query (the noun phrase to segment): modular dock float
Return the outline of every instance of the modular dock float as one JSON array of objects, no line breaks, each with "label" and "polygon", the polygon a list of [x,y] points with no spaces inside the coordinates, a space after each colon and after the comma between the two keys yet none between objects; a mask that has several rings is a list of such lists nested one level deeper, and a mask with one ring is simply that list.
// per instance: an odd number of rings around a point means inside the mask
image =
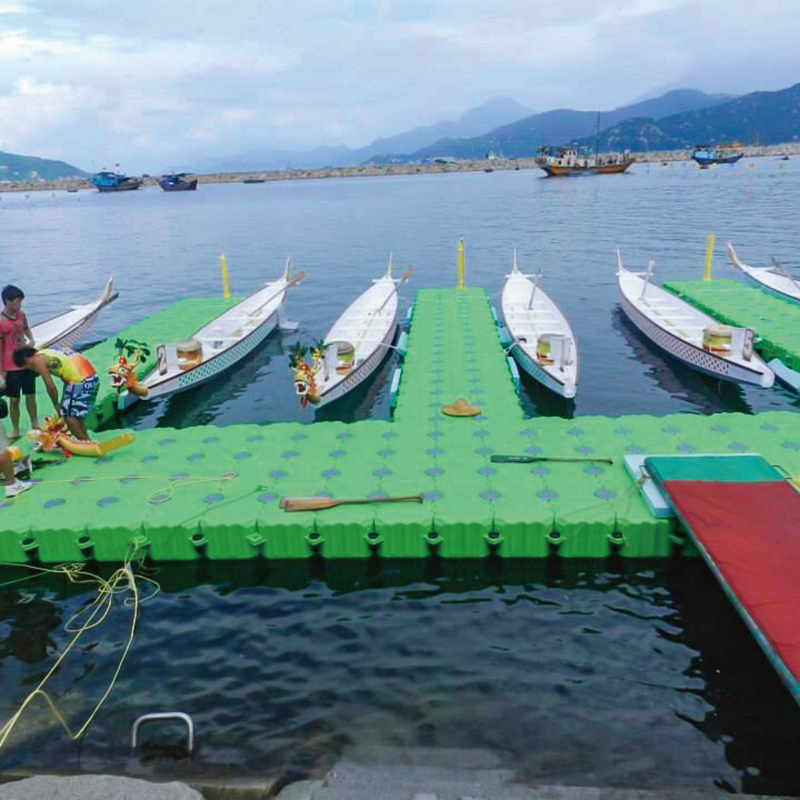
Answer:
[{"label": "modular dock float", "polygon": [[756,288],[731,280],[716,280],[710,281],[673,281],[664,283],[664,289],[672,292],[724,324],[752,329],[756,335],[755,347],[766,361],[777,359],[794,372],[800,372],[800,306]]},{"label": "modular dock float", "polygon": [[[480,289],[431,289],[418,292],[411,317],[407,354],[399,380],[398,401],[394,421],[291,423],[137,431],[132,445],[97,459],[76,457],[34,473],[41,482],[12,502],[0,503],[0,560],[8,562],[121,561],[134,550],[155,560],[230,559],[371,558],[476,557],[545,557],[555,552],[565,557],[665,557],[677,550],[697,553],[679,529],[677,520],[653,517],[623,463],[624,455],[711,453],[757,453],[789,474],[800,474],[800,426],[796,413],[645,416],[525,419],[486,293]],[[289,513],[279,507],[280,498],[321,495],[337,498],[382,497],[423,493],[423,503],[351,505],[322,511]],[[491,454],[614,459],[612,463],[492,463]],[[482,409],[475,417],[448,417],[440,410],[461,396]]]}]

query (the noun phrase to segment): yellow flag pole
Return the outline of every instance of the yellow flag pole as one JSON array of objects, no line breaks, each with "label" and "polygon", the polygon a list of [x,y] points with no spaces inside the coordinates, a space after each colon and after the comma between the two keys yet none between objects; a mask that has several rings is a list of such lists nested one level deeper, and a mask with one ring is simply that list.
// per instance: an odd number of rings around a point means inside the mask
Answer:
[{"label": "yellow flag pole", "polygon": [[712,260],[715,242],[715,234],[712,233],[708,235],[705,267],[703,279],[704,282],[711,282],[712,266]]},{"label": "yellow flag pole", "polygon": [[220,253],[219,258],[221,263],[222,269],[223,293],[223,298],[226,300],[230,298],[230,294],[227,261],[224,253]]},{"label": "yellow flag pole", "polygon": [[466,288],[464,282],[465,263],[464,252],[464,246],[463,239],[459,237],[458,246],[458,289],[462,289]]}]

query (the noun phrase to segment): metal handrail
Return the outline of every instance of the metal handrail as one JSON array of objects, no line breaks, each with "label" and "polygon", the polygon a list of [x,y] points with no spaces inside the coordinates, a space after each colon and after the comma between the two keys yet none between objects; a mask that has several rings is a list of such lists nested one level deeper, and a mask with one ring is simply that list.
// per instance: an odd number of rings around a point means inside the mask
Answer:
[{"label": "metal handrail", "polygon": [[137,744],[137,736],[140,725],[149,721],[173,719],[171,720],[180,720],[186,723],[188,730],[188,752],[192,753],[194,742],[194,728],[192,720],[188,714],[181,712],[161,712],[145,714],[139,717],[135,720],[132,730],[132,749],[136,750]]}]

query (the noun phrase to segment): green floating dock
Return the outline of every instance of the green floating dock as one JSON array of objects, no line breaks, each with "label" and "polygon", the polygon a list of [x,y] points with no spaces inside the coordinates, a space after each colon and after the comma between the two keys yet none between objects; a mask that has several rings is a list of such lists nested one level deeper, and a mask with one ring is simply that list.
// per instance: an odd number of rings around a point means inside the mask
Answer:
[{"label": "green floating dock", "polygon": [[[117,360],[118,352],[115,346],[116,338],[137,340],[150,346],[151,353],[147,361],[134,370],[141,381],[155,365],[155,349],[158,344],[177,341],[188,337],[236,303],[241,298],[186,298],[164,308],[124,329],[116,336],[105,340],[83,351],[100,376],[100,387],[94,411],[87,419],[87,425],[90,430],[98,429],[114,419],[117,393],[111,386],[107,371]],[[52,413],[52,405],[41,382],[39,380],[37,402],[41,416]]]},{"label": "green floating dock", "polygon": [[794,371],[800,371],[800,306],[771,295],[764,291],[732,280],[714,280],[709,282],[699,281],[677,281],[665,283],[663,287],[725,324],[753,329],[757,337],[756,348],[765,360],[777,359]]},{"label": "green floating dock", "polygon": [[[36,473],[42,482],[11,503],[0,503],[0,562],[118,561],[134,548],[156,560],[271,558],[423,558],[434,552],[443,557],[543,557],[555,552],[566,557],[604,557],[614,552],[626,557],[668,556],[678,548],[691,552],[674,520],[653,518],[625,469],[622,457],[629,454],[757,453],[790,473],[800,474],[800,426],[796,413],[646,416],[525,419],[485,291],[441,289],[420,291],[414,305],[394,421],[336,423],[212,426],[183,430],[153,429],[136,433],[134,444],[100,459],[76,458]],[[327,495],[335,498],[406,495],[424,493],[424,502],[345,506],[317,512],[286,513],[278,506],[281,497]],[[612,457],[615,464],[587,463],[500,464],[489,461],[492,453],[561,457]],[[478,417],[445,417],[440,409],[460,396],[481,407]]]}]

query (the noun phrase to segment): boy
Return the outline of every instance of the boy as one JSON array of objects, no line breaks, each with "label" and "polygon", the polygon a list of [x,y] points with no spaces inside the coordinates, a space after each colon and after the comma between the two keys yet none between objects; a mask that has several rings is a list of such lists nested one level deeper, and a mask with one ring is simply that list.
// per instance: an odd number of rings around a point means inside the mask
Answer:
[{"label": "boy", "polygon": [[5,374],[6,392],[10,398],[11,442],[20,437],[20,392],[25,395],[27,411],[33,428],[38,428],[36,399],[35,394],[35,375],[32,371],[16,366],[13,360],[13,353],[18,347],[35,342],[25,314],[21,309],[22,302],[25,296],[21,289],[13,285],[6,285],[0,294],[4,306],[0,314],[0,370]]},{"label": "boy", "polygon": [[[63,416],[71,435],[80,440],[90,440],[84,421],[91,411],[99,389],[99,378],[90,362],[82,354],[68,350],[44,349],[38,350],[30,346],[22,346],[15,350],[13,356],[14,363],[20,368],[25,367],[42,377],[48,394],[54,406],[56,414]],[[60,403],[58,393],[52,378],[53,374],[64,382],[64,390]]]},{"label": "boy", "polygon": [[[31,488],[33,484],[29,482],[18,480],[14,473],[13,462],[13,458],[8,448],[9,442],[2,424],[0,422],[0,469],[5,485],[5,495],[7,499],[12,499],[23,492]],[[5,387],[5,383],[1,374],[0,377],[0,393]]]}]

